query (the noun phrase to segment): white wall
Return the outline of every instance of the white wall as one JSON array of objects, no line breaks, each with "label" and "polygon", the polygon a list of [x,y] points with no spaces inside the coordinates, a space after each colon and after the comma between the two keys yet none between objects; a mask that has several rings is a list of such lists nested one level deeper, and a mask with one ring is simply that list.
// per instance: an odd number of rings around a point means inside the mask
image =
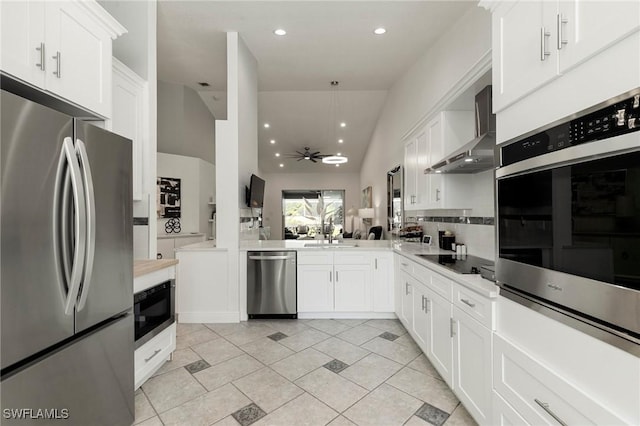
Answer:
[{"label": "white wall", "polygon": [[[264,226],[271,227],[271,239],[282,239],[282,190],[345,190],[345,213],[350,207],[360,208],[361,188],[359,174],[355,173],[274,173],[261,176],[265,181],[265,201],[263,212]],[[347,231],[351,233],[351,220],[349,216],[345,223]],[[353,225],[358,228],[359,222],[356,218]]]},{"label": "white wall", "polygon": [[159,152],[200,158],[215,165],[215,119],[200,97],[193,89],[181,85],[158,81],[158,137],[157,148]]},{"label": "white wall", "polygon": [[148,258],[156,259],[156,229],[155,212],[156,175],[157,123],[157,36],[157,0],[151,0],[140,2],[109,0],[99,2],[101,6],[123,25],[129,32],[113,41],[113,55],[143,78],[148,82],[148,97],[147,101],[148,115],[148,120],[145,124],[148,141],[142,152],[144,174],[142,183],[143,199],[133,203],[134,216],[141,217],[149,217],[148,238],[148,244],[138,244],[138,246],[148,245]]},{"label": "white wall", "polygon": [[482,8],[472,8],[455,23],[392,87],[373,134],[360,174],[361,187],[373,186],[373,203],[376,210],[374,224],[385,225],[386,219],[386,172],[397,165],[403,163],[403,136],[425,118],[436,112],[434,109],[442,98],[466,75],[481,58],[486,57],[491,48],[491,14]]},{"label": "white wall", "polygon": [[[193,232],[207,233],[209,214],[208,201],[214,190],[214,184],[215,166],[198,158],[161,153],[157,153],[157,167],[158,177],[168,177],[181,179],[181,234]],[[165,235],[164,226],[168,219],[158,219],[158,235]]]}]

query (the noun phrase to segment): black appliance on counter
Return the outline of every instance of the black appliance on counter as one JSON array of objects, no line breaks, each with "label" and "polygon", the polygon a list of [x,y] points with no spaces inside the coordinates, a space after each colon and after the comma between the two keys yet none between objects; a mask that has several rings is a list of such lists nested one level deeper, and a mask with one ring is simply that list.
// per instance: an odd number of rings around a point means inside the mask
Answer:
[{"label": "black appliance on counter", "polygon": [[640,352],[640,216],[640,126],[640,92],[639,88],[507,143],[500,148],[501,167],[496,171],[497,223],[497,242],[496,279],[502,295],[638,356]]},{"label": "black appliance on counter", "polygon": [[134,328],[135,348],[138,348],[175,322],[175,280],[169,280],[162,283],[134,294]]},{"label": "black appliance on counter", "polygon": [[478,257],[470,255],[442,254],[423,254],[417,256],[428,261],[439,264],[461,274],[481,274],[481,266],[493,266],[495,262]]}]

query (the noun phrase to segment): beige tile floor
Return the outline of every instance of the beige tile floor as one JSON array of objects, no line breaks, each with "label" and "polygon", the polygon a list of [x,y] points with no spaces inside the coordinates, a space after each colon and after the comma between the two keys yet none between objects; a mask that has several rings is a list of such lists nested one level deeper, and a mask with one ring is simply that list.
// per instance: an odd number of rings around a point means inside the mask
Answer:
[{"label": "beige tile floor", "polygon": [[136,392],[136,425],[146,426],[167,425],[265,426],[332,425],[386,426],[401,425],[476,425],[398,320],[323,320],[258,320],[234,324],[177,324],[177,348],[172,361],[167,361],[157,373]]}]

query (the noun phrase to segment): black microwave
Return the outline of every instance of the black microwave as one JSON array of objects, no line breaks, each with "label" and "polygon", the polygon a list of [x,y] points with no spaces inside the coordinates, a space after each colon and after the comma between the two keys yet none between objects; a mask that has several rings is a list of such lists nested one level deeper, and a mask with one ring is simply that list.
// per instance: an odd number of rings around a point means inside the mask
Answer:
[{"label": "black microwave", "polygon": [[593,329],[592,334],[631,352],[640,355],[640,216],[640,88],[500,147],[501,166],[496,173],[496,229],[497,237],[496,280],[501,289],[501,294],[529,306],[532,302],[571,318],[582,328],[586,323]]},{"label": "black microwave", "polygon": [[134,324],[135,347],[138,348],[175,322],[175,280],[169,280],[134,294]]}]

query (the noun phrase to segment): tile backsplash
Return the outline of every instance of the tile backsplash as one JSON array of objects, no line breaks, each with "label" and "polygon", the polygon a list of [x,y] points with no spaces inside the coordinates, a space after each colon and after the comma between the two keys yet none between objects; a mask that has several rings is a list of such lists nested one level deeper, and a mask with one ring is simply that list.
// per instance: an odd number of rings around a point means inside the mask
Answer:
[{"label": "tile backsplash", "polygon": [[466,245],[468,254],[491,260],[495,260],[495,225],[444,222],[422,221],[416,222],[422,226],[425,235],[431,235],[433,244],[437,246],[438,242],[438,230],[450,231],[455,235],[457,243],[461,243]]}]

